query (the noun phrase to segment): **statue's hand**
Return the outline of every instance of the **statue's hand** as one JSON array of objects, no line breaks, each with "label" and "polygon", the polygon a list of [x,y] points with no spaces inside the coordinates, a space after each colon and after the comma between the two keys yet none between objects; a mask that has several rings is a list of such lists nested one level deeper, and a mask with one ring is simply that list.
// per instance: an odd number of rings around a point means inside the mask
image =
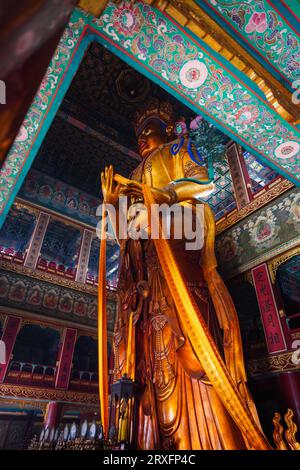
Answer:
[{"label": "statue's hand", "polygon": [[106,166],[104,172],[101,173],[101,179],[103,198],[105,203],[114,205],[115,206],[117,204],[120,193],[120,184],[115,183],[114,180],[114,169],[112,165],[108,166],[110,167]]}]

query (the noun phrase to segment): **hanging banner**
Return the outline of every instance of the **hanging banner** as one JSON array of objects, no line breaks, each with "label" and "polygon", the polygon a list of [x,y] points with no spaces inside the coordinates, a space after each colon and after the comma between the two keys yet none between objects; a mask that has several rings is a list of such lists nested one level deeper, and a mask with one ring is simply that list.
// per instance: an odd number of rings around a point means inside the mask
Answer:
[{"label": "hanging banner", "polygon": [[68,388],[73,358],[74,349],[77,335],[77,330],[67,328],[65,331],[65,335],[63,343],[61,350],[59,363],[56,378],[55,388],[66,389]]},{"label": "hanging banner", "polygon": [[283,332],[275,299],[271,282],[268,271],[267,265],[264,263],[252,269],[252,275],[255,288],[265,335],[265,337],[269,353],[276,353],[284,351],[287,349],[286,343]]}]

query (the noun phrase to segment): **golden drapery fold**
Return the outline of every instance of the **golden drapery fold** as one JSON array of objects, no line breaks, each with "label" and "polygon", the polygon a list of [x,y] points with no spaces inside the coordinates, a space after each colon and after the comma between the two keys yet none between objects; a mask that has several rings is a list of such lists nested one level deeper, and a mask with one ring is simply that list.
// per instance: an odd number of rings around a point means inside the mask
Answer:
[{"label": "golden drapery fold", "polygon": [[[191,342],[192,346],[210,381],[224,405],[240,430],[249,446],[256,450],[266,450],[270,449],[269,444],[249,410],[246,401],[238,390],[237,386],[226,367],[221,356],[201,315],[196,304],[191,296],[185,283],[181,275],[176,261],[170,248],[168,240],[160,236],[154,242],[159,260],[166,280],[186,332]],[[148,210],[156,210],[155,201],[150,188],[143,184],[143,190],[144,202]],[[217,280],[211,269],[210,275],[213,282],[213,289],[217,288]],[[206,266],[208,273],[210,267]],[[157,213],[157,221],[159,216]]]}]

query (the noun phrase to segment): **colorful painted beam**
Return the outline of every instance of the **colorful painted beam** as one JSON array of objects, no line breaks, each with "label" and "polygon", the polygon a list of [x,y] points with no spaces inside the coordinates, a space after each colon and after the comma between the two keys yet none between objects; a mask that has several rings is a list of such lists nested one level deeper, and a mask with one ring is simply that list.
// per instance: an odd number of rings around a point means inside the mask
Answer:
[{"label": "colorful painted beam", "polygon": [[255,86],[251,87],[248,78],[234,68],[198,38],[190,34],[165,14],[141,2],[133,3],[126,1],[119,5],[109,4],[99,20],[76,8],[66,29],[38,92],[0,173],[0,210],[2,223],[26,175],[53,120],[63,98],[79,66],[85,50],[92,41],[98,41],[129,64],[162,87],[192,109],[195,113],[200,114],[258,158],[296,184],[300,186],[300,131],[280,117],[257,90]]},{"label": "colorful painted beam", "polygon": [[240,43],[261,62],[265,65],[271,73],[285,83],[290,90],[293,91],[293,82],[300,78],[300,60],[299,19],[298,21],[300,7],[298,2],[283,2],[268,0],[252,1],[226,0],[196,0],[197,3],[228,32],[232,35],[236,36]]}]

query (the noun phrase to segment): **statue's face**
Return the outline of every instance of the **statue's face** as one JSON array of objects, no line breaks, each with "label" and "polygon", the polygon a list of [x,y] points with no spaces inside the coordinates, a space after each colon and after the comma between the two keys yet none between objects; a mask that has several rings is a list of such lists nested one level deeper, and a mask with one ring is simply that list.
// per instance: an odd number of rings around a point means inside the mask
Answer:
[{"label": "statue's face", "polygon": [[156,119],[152,119],[154,120],[150,120],[142,130],[138,136],[138,142],[139,152],[143,159],[145,158],[160,145],[166,143],[166,134],[160,121]]}]

